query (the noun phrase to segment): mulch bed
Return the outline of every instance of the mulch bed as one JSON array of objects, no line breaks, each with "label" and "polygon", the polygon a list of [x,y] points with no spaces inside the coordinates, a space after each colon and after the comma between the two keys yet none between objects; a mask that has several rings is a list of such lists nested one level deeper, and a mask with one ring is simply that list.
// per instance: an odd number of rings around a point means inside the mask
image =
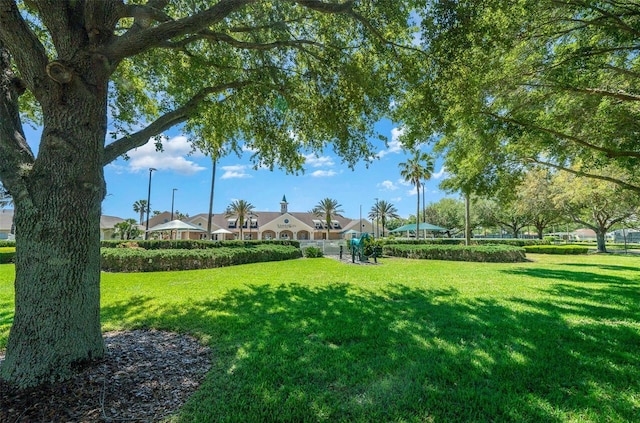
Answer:
[{"label": "mulch bed", "polygon": [[[210,350],[202,345],[193,337],[155,330],[111,331],[105,334],[106,353],[104,359],[85,368],[72,379],[64,382],[23,390],[18,390],[0,380],[0,422],[14,423],[99,422],[155,422],[176,413],[200,384],[211,365]],[[0,365],[4,359],[4,353],[0,353]]]}]

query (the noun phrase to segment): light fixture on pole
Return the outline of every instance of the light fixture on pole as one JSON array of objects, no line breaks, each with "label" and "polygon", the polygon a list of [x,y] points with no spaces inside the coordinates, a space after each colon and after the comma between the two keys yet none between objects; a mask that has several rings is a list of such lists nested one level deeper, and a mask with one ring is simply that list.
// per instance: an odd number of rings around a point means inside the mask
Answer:
[{"label": "light fixture on pole", "polygon": [[173,221],[174,219],[174,201],[175,191],[179,190],[177,188],[173,188],[172,190],[172,194],[171,211],[171,219],[169,220]]},{"label": "light fixture on pole", "polygon": [[147,209],[146,229],[145,234],[145,240],[147,240],[149,235],[148,235],[150,212],[150,202],[151,186],[151,182],[152,172],[158,170],[154,168],[149,168],[149,179],[148,188]]}]

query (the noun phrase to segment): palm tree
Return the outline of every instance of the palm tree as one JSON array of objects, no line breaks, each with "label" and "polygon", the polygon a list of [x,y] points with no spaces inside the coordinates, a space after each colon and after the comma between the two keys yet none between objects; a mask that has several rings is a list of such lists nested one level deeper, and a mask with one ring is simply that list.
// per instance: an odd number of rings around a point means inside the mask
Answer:
[{"label": "palm tree", "polygon": [[400,217],[397,213],[397,208],[391,203],[384,200],[380,200],[374,205],[369,213],[369,218],[373,220],[379,220],[381,224],[382,228],[382,237],[384,237],[385,227],[387,220],[392,219],[397,219]]},{"label": "palm tree", "polygon": [[253,211],[255,207],[250,203],[244,200],[236,200],[227,207],[225,214],[226,218],[232,217],[236,217],[240,231],[240,239],[243,240],[243,227],[245,222],[250,215],[254,215]]},{"label": "palm tree", "polygon": [[142,225],[144,220],[144,215],[147,209],[147,200],[141,199],[143,200],[137,200],[133,205],[133,211],[140,214],[140,223],[138,224]]},{"label": "palm tree", "polygon": [[434,170],[434,158],[426,152],[416,151],[413,157],[406,161],[399,164],[401,176],[416,187],[417,193],[416,233],[416,238],[419,239],[420,201],[420,189],[421,181],[430,179]]},{"label": "palm tree", "polygon": [[128,240],[136,238],[142,234],[142,230],[138,228],[135,219],[128,219],[114,225],[114,232],[112,235],[113,238],[120,236],[120,240]]},{"label": "palm tree", "polygon": [[345,212],[339,208],[343,206],[335,200],[330,198],[325,198],[318,203],[310,212],[317,216],[325,219],[327,234],[326,240],[330,239],[329,238],[330,230],[332,221],[334,216],[338,215]]}]

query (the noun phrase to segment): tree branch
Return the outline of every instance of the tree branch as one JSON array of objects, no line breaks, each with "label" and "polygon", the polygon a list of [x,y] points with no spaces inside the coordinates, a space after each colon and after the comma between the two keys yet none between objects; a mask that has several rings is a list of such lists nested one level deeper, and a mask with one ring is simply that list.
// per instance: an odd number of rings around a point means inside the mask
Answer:
[{"label": "tree branch", "polygon": [[169,39],[204,30],[211,25],[221,21],[231,13],[249,4],[256,2],[258,0],[220,0],[212,7],[204,11],[182,19],[164,22],[156,26],[143,29],[139,26],[131,29],[108,45],[104,54],[110,59],[112,63],[116,63],[127,57],[133,56],[157,46]]},{"label": "tree branch", "polygon": [[570,141],[583,147],[604,153],[608,158],[631,157],[640,158],[640,152],[625,150],[614,150],[598,146],[590,143],[578,137],[560,132],[554,129],[541,127],[523,122],[515,119],[489,112],[482,112],[485,114],[501,121],[536,130]]},{"label": "tree branch", "polygon": [[551,84],[521,84],[526,87],[543,88],[559,89],[568,91],[573,92],[597,95],[603,97],[609,97],[624,101],[640,101],[640,96],[635,95],[623,92],[623,91],[614,92],[599,88],[583,88],[567,86],[563,86]]},{"label": "tree branch", "polygon": [[379,41],[392,47],[410,51],[425,56],[423,57],[428,57],[428,54],[424,51],[422,49],[410,46],[402,45],[387,40],[381,32],[365,18],[359,14],[354,11],[348,14],[359,22],[379,40]]},{"label": "tree branch", "polygon": [[15,3],[10,0],[0,0],[0,40],[4,45],[6,49],[10,51],[14,60],[27,88],[32,92],[37,99],[41,100],[43,93],[47,92],[50,83],[46,75],[45,70],[48,60],[44,47],[40,42],[37,36],[31,31],[21,15]]},{"label": "tree branch", "polygon": [[[570,1],[569,2],[561,1],[554,1],[554,3],[559,4],[563,6],[568,5],[572,5],[585,8],[590,9],[600,14],[600,17],[589,20],[584,20],[576,19],[577,21],[584,22],[590,25],[597,26],[610,26],[606,24],[607,20],[612,21],[613,25],[618,28],[631,34],[636,38],[640,36],[640,32],[622,20],[620,16],[612,13],[600,7],[594,2]],[[631,16],[637,16],[637,12],[629,14]],[[600,24],[602,20],[605,24]]]},{"label": "tree branch", "polygon": [[236,81],[212,87],[208,87],[203,89],[195,95],[184,105],[174,110],[163,115],[143,129],[137,132],[121,138],[106,146],[104,150],[104,165],[108,164],[132,149],[144,145],[152,137],[180,123],[185,121],[196,111],[198,107],[209,95],[232,89],[239,89],[252,83],[248,81]]},{"label": "tree branch", "polygon": [[216,42],[223,42],[237,48],[252,50],[268,50],[283,47],[290,47],[299,48],[303,45],[310,45],[320,47],[324,47],[324,45],[315,41],[302,39],[298,40],[279,40],[266,43],[248,42],[241,41],[234,38],[227,34],[219,32],[206,31],[202,31],[192,37],[188,37],[176,42],[166,42],[161,45],[172,48],[183,48],[195,41],[205,39]]},{"label": "tree branch", "polygon": [[355,1],[351,0],[340,3],[326,3],[325,1],[313,0],[286,0],[292,3],[296,3],[309,9],[324,13],[340,14],[344,13],[348,13],[352,12]]},{"label": "tree branch", "polygon": [[33,165],[35,158],[25,138],[20,119],[18,100],[22,88],[16,85],[17,78],[12,74],[10,56],[0,40],[0,158],[0,177],[4,185],[17,203],[28,196],[28,185],[23,177]]},{"label": "tree branch", "polygon": [[162,10],[168,4],[168,0],[150,0],[144,5],[140,5],[130,4],[126,5],[121,9],[120,18],[130,17],[135,19],[132,26],[128,31],[130,35],[148,28],[152,25],[153,22],[166,22],[174,20]]},{"label": "tree branch", "polygon": [[624,188],[635,192],[640,193],[640,186],[635,185],[628,183],[623,180],[601,175],[587,173],[585,172],[569,168],[549,162],[546,162],[532,157],[528,159],[528,160],[534,163],[553,168],[558,170],[565,171],[574,175],[584,177],[596,179],[605,181],[613,183],[620,186]]},{"label": "tree branch", "polygon": [[120,18],[131,17],[140,22],[136,22],[140,28],[148,28],[152,21],[163,22],[174,21],[171,17],[165,13],[162,9],[168,2],[164,0],[163,4],[157,4],[155,7],[148,4],[144,5],[128,4],[123,7],[121,11]]}]

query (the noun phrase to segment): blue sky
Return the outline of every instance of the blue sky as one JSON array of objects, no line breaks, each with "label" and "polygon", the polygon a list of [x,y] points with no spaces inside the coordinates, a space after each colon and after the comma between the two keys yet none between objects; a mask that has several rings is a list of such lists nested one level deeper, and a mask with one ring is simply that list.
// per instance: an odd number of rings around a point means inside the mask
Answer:
[{"label": "blue sky", "polygon": [[[397,139],[399,128],[388,121],[380,121],[376,129],[391,140],[388,147],[378,140],[373,141],[378,147],[378,158],[367,167],[360,163],[352,171],[336,156],[327,152],[318,156],[311,155],[307,157],[305,174],[289,175],[282,171],[263,169],[254,170],[249,159],[251,152],[246,152],[240,158],[233,154],[220,160],[217,167],[214,200],[214,213],[222,213],[233,200],[241,199],[251,202],[257,211],[279,211],[281,198],[286,195],[290,211],[307,212],[325,197],[333,198],[341,204],[345,216],[359,219],[360,207],[364,218],[375,202],[375,198],[393,203],[403,218],[416,213],[416,195],[415,188],[403,181],[400,175],[399,164],[407,159],[407,154],[403,152]],[[103,214],[127,218],[140,218],[133,210],[133,202],[147,198],[150,167],[156,168],[152,175],[151,190],[151,210],[170,211],[173,191],[175,187],[174,209],[189,215],[208,213],[212,166],[210,158],[198,153],[190,155],[191,148],[186,139],[176,128],[165,134],[164,152],[157,152],[152,142],[129,153],[130,160],[119,159],[106,167],[107,196],[103,203]],[[426,185],[426,203],[435,202],[447,195],[437,187],[445,174],[441,160],[437,160],[434,176]],[[27,137],[35,151],[40,134],[26,129]]]}]

